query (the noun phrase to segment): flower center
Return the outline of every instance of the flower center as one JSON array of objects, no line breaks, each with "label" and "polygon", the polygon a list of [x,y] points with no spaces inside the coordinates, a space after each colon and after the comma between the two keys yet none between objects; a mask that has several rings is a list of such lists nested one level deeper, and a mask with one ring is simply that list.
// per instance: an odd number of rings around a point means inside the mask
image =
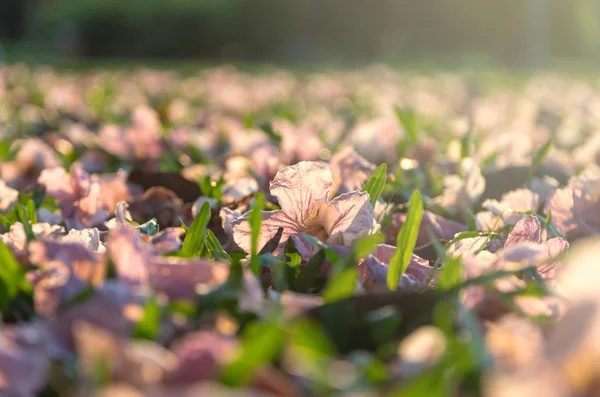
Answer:
[{"label": "flower center", "polygon": [[317,238],[323,242],[327,240],[329,236],[325,229],[323,224],[324,212],[324,208],[322,208],[322,205],[315,205],[309,209],[308,214],[308,218],[304,222],[302,226],[303,230],[307,233]]}]

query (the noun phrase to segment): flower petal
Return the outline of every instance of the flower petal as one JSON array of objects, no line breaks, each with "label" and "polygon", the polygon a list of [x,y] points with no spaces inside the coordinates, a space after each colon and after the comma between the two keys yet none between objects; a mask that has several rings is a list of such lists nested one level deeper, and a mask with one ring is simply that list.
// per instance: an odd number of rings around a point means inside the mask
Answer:
[{"label": "flower petal", "polygon": [[331,172],[326,164],[317,162],[300,162],[292,166],[287,167],[279,171],[270,185],[270,193],[277,198],[281,208],[296,225],[301,226],[308,220],[311,215],[318,213],[320,206],[327,203],[329,193],[332,189],[333,183]]},{"label": "flower petal", "polygon": [[323,225],[329,237],[326,243],[334,245],[344,245],[348,246],[358,238],[371,232],[378,230],[379,226],[373,216],[373,208],[369,201],[369,197],[368,193],[362,192],[350,192],[337,197],[329,203],[324,214]]},{"label": "flower petal", "polygon": [[4,181],[0,179],[0,213],[5,213],[11,210],[18,200],[19,194],[18,190],[8,187]]},{"label": "flower petal", "polygon": [[542,232],[543,230],[537,217],[532,215],[518,221],[506,240],[505,247],[509,247],[517,244],[521,242],[527,242],[540,243],[542,238]]},{"label": "flower petal", "polygon": [[[263,218],[258,242],[258,248],[259,252],[277,233],[279,228],[283,228],[283,233],[281,237],[279,246],[275,252],[278,252],[284,245],[291,234],[298,234],[302,232],[299,225],[284,212],[285,211],[262,211]],[[246,215],[236,219],[231,223],[233,231],[234,242],[247,253],[251,253],[251,228]]]},{"label": "flower petal", "polygon": [[332,173],[335,186],[333,190],[338,193],[344,193],[361,189],[363,185],[369,178],[376,166],[365,159],[361,156],[351,147],[347,147],[336,153],[331,159],[329,163],[329,167]]}]

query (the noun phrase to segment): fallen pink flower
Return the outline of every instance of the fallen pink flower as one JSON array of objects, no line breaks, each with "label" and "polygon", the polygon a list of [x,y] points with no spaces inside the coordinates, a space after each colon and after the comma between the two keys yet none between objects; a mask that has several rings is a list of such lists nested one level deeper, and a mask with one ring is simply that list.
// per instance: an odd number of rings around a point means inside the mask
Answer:
[{"label": "fallen pink flower", "polygon": [[[331,173],[325,164],[314,162],[301,162],[295,165],[281,169],[271,183],[271,193],[278,199],[281,210],[275,211],[264,211],[258,245],[259,251],[276,234],[279,228],[283,228],[283,232],[277,252],[281,249],[290,236],[297,236],[303,233],[311,234],[327,244],[349,246],[358,238],[375,230],[379,227],[373,216],[368,194],[360,192],[347,193],[329,201],[328,196],[333,184]],[[246,252],[251,251],[251,232],[247,214],[232,222],[235,242]]]},{"label": "fallen pink flower", "polygon": [[218,373],[219,368],[234,359],[240,348],[235,340],[231,338],[220,334],[215,331],[199,331],[194,333],[188,334],[174,343],[171,349],[177,360],[177,366],[168,375],[165,382],[175,384],[188,384],[210,379],[215,377]]},{"label": "fallen pink flower", "polygon": [[[397,247],[383,244],[377,246],[374,252],[362,261],[360,262],[359,267],[360,280],[368,291],[387,290],[387,278],[389,270],[389,264]],[[427,261],[413,254],[411,260],[406,270],[400,279],[397,287],[402,290],[419,290],[424,289],[434,284],[433,273],[434,269],[428,265]]]},{"label": "fallen pink flower", "polygon": [[44,316],[50,316],[55,315],[60,305],[75,297],[87,288],[101,285],[105,279],[106,265],[103,258],[95,255],[81,244],[73,243],[61,243],[45,240],[43,241],[35,241],[29,244],[29,259],[31,263],[39,266],[41,270],[31,275],[34,292],[34,305],[37,314]]},{"label": "fallen pink flower", "polygon": [[365,159],[361,156],[351,147],[346,147],[332,156],[329,165],[333,178],[334,184],[332,191],[339,194],[362,189],[363,186],[367,181],[375,169],[377,167]]},{"label": "fallen pink flower", "polygon": [[70,174],[62,168],[47,169],[43,171],[37,181],[45,187],[48,195],[56,199],[60,207],[64,219],[69,228],[82,229],[98,226],[108,219],[108,212],[103,208],[102,203],[103,192],[102,187],[97,178],[86,173],[79,164],[73,164]]},{"label": "fallen pink flower", "polygon": [[572,181],[567,187],[555,190],[554,193],[548,200],[545,207],[545,212],[552,211],[552,222],[566,235],[568,239],[573,239],[592,234],[600,233],[600,194],[600,180],[592,179],[580,178]]},{"label": "fallen pink flower", "polygon": [[0,333],[0,394],[7,396],[32,396],[41,391],[46,384],[50,365],[50,361],[43,347],[43,330],[34,325],[5,326]]},{"label": "fallen pink flower", "polygon": [[2,180],[0,180],[0,214],[6,213],[12,209],[17,202],[19,197],[19,191],[10,187]]}]

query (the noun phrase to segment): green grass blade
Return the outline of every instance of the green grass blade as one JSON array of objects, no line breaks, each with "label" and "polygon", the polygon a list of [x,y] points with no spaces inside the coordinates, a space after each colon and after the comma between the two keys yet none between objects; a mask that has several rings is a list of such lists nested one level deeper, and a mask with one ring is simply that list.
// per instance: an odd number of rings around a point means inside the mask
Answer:
[{"label": "green grass blade", "polygon": [[254,274],[258,274],[260,270],[260,259],[258,253],[258,242],[260,234],[261,225],[262,219],[262,211],[265,205],[265,201],[264,194],[260,193],[256,195],[254,208],[253,209],[248,217],[251,229],[251,256],[250,267]]},{"label": "green grass blade", "polygon": [[205,243],[207,226],[211,216],[210,206],[208,202],[205,202],[200,211],[187,231],[181,250],[179,255],[183,257],[195,257],[200,256]]},{"label": "green grass blade", "polygon": [[370,197],[370,202],[373,207],[379,198],[385,187],[387,175],[387,164],[383,163],[377,168],[373,174],[369,179],[364,187],[363,191],[368,193]]},{"label": "green grass blade", "polygon": [[393,291],[397,289],[398,284],[401,277],[404,273],[410,262],[413,251],[416,243],[423,214],[423,204],[421,194],[419,190],[415,190],[412,195],[410,201],[410,205],[405,224],[402,227],[397,238],[397,247],[391,260],[388,275],[387,282],[389,289]]},{"label": "green grass blade", "polygon": [[214,234],[210,229],[207,229],[206,234],[206,246],[210,255],[213,259],[218,260],[230,261],[231,259],[229,255],[225,252],[222,246]]}]

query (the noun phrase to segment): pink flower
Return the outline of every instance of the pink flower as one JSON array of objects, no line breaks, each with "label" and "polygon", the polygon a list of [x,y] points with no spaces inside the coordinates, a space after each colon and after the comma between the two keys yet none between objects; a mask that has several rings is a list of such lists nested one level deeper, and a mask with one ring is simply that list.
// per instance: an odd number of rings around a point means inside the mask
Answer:
[{"label": "pink flower", "polygon": [[[508,237],[504,249],[494,254],[488,251],[475,252],[463,257],[464,266],[463,271],[465,278],[472,278],[483,274],[501,270],[518,270],[535,266],[539,274],[549,286],[554,286],[557,271],[563,264],[555,259],[570,246],[565,240],[559,237],[544,241],[544,232],[536,216],[531,216],[519,220]],[[496,294],[486,291],[483,286],[468,287],[463,296],[463,300],[467,306],[476,309],[481,317],[494,317],[506,311],[506,307]],[[522,310],[532,315],[553,315],[557,313],[558,307],[554,298],[516,297],[515,302]],[[526,281],[515,276],[510,276],[495,281],[494,286],[499,291],[508,293],[525,287]]]},{"label": "pink flower", "polygon": [[[359,265],[359,272],[361,281],[367,290],[387,290],[387,279],[389,268],[389,264],[396,249],[394,246],[382,244],[377,246],[373,254],[364,259]],[[418,290],[426,288],[430,285],[433,268],[429,266],[427,261],[413,254],[409,265],[399,281],[398,287],[402,290]]]},{"label": "pink flower", "polygon": [[44,351],[42,344],[43,330],[39,327],[31,325],[3,327],[0,337],[0,394],[7,396],[31,396],[42,390],[46,384],[50,362]]},{"label": "pink flower", "polygon": [[365,159],[361,156],[351,147],[347,147],[333,155],[329,163],[329,167],[333,175],[334,185],[333,191],[339,193],[344,193],[361,189],[376,168],[376,166]]},{"label": "pink flower", "polygon": [[557,227],[570,239],[572,239],[592,234],[596,234],[600,232],[600,180],[594,179],[580,178],[573,181],[564,188],[555,190],[545,206],[545,212],[552,211],[552,220]]},{"label": "pink flower", "polygon": [[18,190],[13,189],[7,185],[3,180],[0,180],[0,213],[5,213],[11,210],[18,201],[19,194]]},{"label": "pink flower", "polygon": [[[280,170],[270,185],[270,192],[278,199],[281,210],[264,212],[258,246],[259,250],[276,234],[279,228],[283,228],[283,233],[278,250],[283,247],[288,238],[307,233],[330,245],[349,245],[358,238],[379,227],[372,214],[373,209],[369,201],[369,194],[360,192],[349,192],[329,201],[328,197],[333,185],[331,173],[326,165],[318,162],[301,162]],[[232,222],[235,242],[248,253],[251,249],[251,232],[247,214]]]},{"label": "pink flower", "polygon": [[445,176],[443,181],[444,187],[443,194],[435,199],[435,202],[446,209],[450,214],[458,214],[465,216],[467,210],[471,209],[485,190],[486,182],[479,167],[473,159],[469,158],[464,158],[459,165],[459,173],[462,177],[458,175],[451,175]]},{"label": "pink flower", "polygon": [[520,213],[530,211],[537,212],[539,208],[539,195],[528,189],[517,189],[503,195],[500,201],[494,200],[485,200],[483,203],[483,207],[497,217],[501,218],[504,224],[513,225],[526,215]]},{"label": "pink flower", "polygon": [[[107,244],[108,251],[115,264],[119,280],[127,285],[144,288],[149,288],[158,293],[162,293],[171,299],[194,299],[197,293],[204,291],[208,292],[224,283],[229,275],[229,265],[222,262],[214,262],[204,258],[191,258],[165,257],[160,255],[156,248],[144,242],[138,233],[131,227],[123,226],[111,230]],[[259,283],[254,283],[250,275],[245,275],[244,282],[245,303],[251,303],[249,307],[255,308],[260,306],[263,298],[262,293],[256,294],[256,290],[261,288]]]},{"label": "pink flower", "polygon": [[132,111],[131,118],[131,127],[124,129],[115,125],[106,125],[100,130],[99,135],[98,144],[106,151],[122,159],[157,159],[163,151],[163,146],[161,140],[161,124],[159,114],[148,106],[139,106]]},{"label": "pink flower", "polygon": [[48,195],[56,199],[61,209],[63,218],[69,228],[82,229],[92,227],[99,225],[108,219],[109,215],[102,205],[103,196],[104,196],[101,184],[96,176],[91,176],[78,164],[73,164],[70,174],[61,167],[43,170],[37,181],[45,187]]},{"label": "pink flower", "polygon": [[178,365],[168,375],[166,382],[180,384],[193,383],[205,380],[210,379],[217,375],[220,367],[234,359],[239,349],[237,342],[231,338],[220,334],[214,331],[199,331],[187,335],[173,344],[172,351],[177,359]]},{"label": "pink flower", "polygon": [[83,291],[89,286],[99,286],[104,280],[106,266],[104,260],[96,256],[83,245],[75,243],[60,243],[48,241],[35,241],[29,244],[30,262],[39,266],[42,270],[38,273],[30,275],[33,280],[34,292],[34,302],[36,313],[45,316],[55,315],[60,305]]},{"label": "pink flower", "polygon": [[[26,262],[27,250],[27,235],[23,224],[19,222],[13,224],[8,232],[0,235],[0,240],[12,250],[15,255],[22,263]],[[32,225],[32,230],[37,239],[52,239],[56,238],[62,234],[64,230],[61,226],[51,225],[44,223],[39,223]]]}]

